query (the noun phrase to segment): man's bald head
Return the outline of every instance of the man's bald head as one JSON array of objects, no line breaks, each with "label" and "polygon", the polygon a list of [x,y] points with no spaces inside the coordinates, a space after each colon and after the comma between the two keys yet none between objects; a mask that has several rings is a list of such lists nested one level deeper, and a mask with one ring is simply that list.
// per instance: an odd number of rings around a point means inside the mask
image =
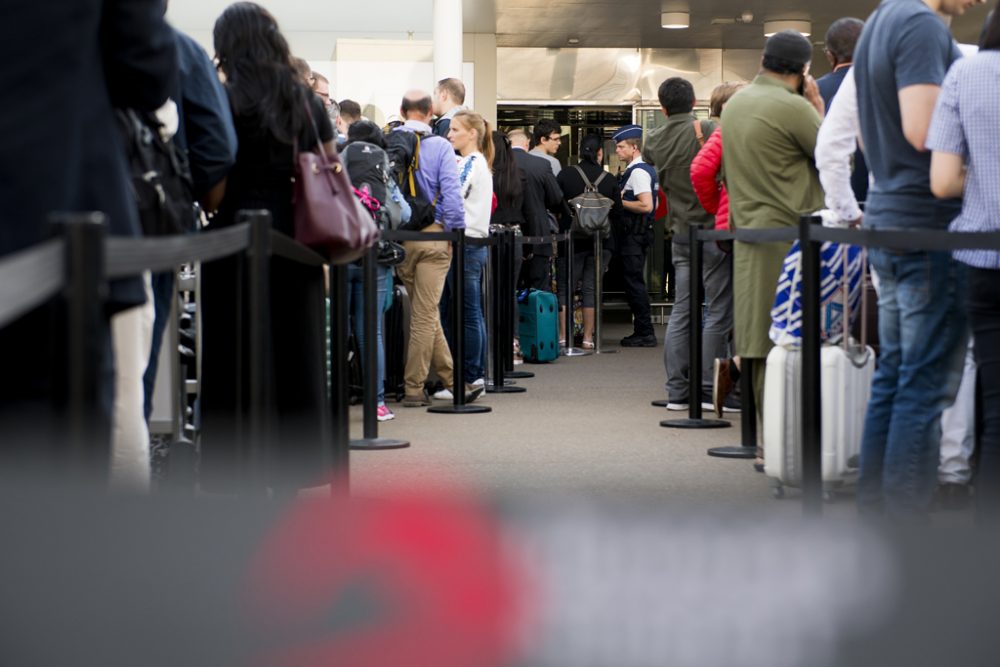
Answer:
[{"label": "man's bald head", "polygon": [[432,99],[430,94],[425,91],[419,90],[411,90],[404,95],[400,109],[401,116],[406,120],[414,120],[426,123],[430,123],[432,112]]}]

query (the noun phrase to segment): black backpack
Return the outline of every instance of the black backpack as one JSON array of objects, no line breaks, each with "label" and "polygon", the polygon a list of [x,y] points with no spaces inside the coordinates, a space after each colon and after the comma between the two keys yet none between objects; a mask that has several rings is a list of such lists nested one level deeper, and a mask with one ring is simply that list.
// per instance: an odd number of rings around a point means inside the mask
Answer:
[{"label": "black backpack", "polygon": [[117,115],[124,140],[129,167],[131,188],[136,201],[144,235],[155,236],[185,233],[194,229],[194,200],[192,179],[186,155],[173,140],[163,140],[159,131],[161,125],[154,115],[143,113],[130,109],[118,109]]},{"label": "black backpack", "polygon": [[435,222],[435,205],[422,197],[416,184],[415,174],[419,169],[421,139],[428,136],[406,130],[395,130],[386,134],[385,140],[390,169],[390,174],[399,186],[404,198],[412,209],[410,222],[400,228],[411,230],[421,230]]},{"label": "black backpack", "polygon": [[354,142],[344,147],[341,153],[341,157],[351,182],[356,189],[367,193],[379,203],[379,210],[375,216],[382,229],[387,228],[387,217],[388,186],[387,155],[383,149],[373,144],[366,142]]}]

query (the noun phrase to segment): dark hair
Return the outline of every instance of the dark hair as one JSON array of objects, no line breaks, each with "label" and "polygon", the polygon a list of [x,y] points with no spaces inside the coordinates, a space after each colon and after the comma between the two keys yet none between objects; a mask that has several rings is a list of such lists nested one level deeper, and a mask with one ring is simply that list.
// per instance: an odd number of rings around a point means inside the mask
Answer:
[{"label": "dark hair", "polygon": [[580,150],[581,162],[587,161],[601,166],[598,160],[598,153],[603,149],[603,140],[601,136],[596,134],[587,134],[582,139],[580,145]]},{"label": "dark hair", "polygon": [[360,120],[351,124],[348,130],[348,144],[360,141],[370,143],[384,149],[385,145],[384,132],[374,122],[366,120]]},{"label": "dark hair", "polygon": [[355,122],[361,119],[362,114],[361,105],[357,102],[349,99],[345,99],[339,102],[340,115],[346,119]]},{"label": "dark hair", "polygon": [[980,50],[1000,50],[1000,13],[993,9],[989,14],[985,22],[980,41]]},{"label": "dark hair", "polygon": [[782,75],[789,74],[796,74],[800,75],[805,71],[806,63],[796,63],[789,60],[768,55],[764,55],[762,61],[762,67],[771,72]]},{"label": "dark hair", "polygon": [[689,81],[679,77],[671,77],[662,82],[658,90],[658,96],[661,107],[670,115],[690,113],[693,109],[695,101],[695,94],[693,86]]},{"label": "dark hair", "polygon": [[856,45],[864,26],[864,21],[853,17],[845,17],[834,22],[827,31],[825,37],[825,48],[837,59],[838,63],[852,63]]},{"label": "dark hair", "polygon": [[562,132],[562,128],[558,122],[552,119],[540,119],[535,125],[532,134],[531,147],[538,146],[542,138],[548,138],[552,132]]},{"label": "dark hair", "polygon": [[238,2],[229,6],[216,21],[213,34],[216,53],[234,114],[241,116],[259,116],[261,127],[280,141],[291,144],[308,122],[307,106],[313,98],[313,93],[302,80],[294,64],[287,42],[280,32],[273,16],[261,6],[251,2]]},{"label": "dark hair", "polygon": [[403,98],[400,109],[404,116],[411,111],[417,111],[425,116],[430,114],[432,109],[432,99],[429,95],[418,99],[411,99],[407,97]]},{"label": "dark hair", "polygon": [[497,197],[499,206],[508,207],[514,206],[517,200],[521,197],[523,192],[520,171],[515,162],[509,138],[501,132],[494,131],[492,135],[494,145],[493,176],[494,191]]},{"label": "dark hair", "polygon": [[446,91],[451,99],[459,105],[464,104],[466,95],[466,88],[461,80],[454,78],[445,78],[438,82],[437,89]]}]

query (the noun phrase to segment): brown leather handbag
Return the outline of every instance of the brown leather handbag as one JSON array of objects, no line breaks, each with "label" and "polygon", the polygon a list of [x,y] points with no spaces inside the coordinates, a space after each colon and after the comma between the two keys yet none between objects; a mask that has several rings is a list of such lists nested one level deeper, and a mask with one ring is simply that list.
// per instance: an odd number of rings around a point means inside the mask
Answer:
[{"label": "brown leather handbag", "polygon": [[360,259],[379,238],[379,230],[371,214],[359,201],[339,156],[327,156],[320,140],[318,129],[307,101],[306,107],[317,141],[316,149],[299,152],[297,139],[295,143],[295,174],[293,190],[294,227],[296,240],[329,257],[331,263],[342,264]]}]

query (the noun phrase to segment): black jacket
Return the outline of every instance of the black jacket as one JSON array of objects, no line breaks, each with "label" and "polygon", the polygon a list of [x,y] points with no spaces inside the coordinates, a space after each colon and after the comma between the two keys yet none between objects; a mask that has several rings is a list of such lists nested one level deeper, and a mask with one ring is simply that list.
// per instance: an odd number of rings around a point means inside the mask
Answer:
[{"label": "black jacket", "polygon": [[[103,211],[108,217],[112,234],[131,236],[140,235],[138,218],[128,185],[126,161],[113,110],[117,106],[152,112],[164,103],[176,84],[177,60],[173,34],[164,19],[162,3],[154,0],[4,0],[3,20],[0,24],[0,90],[4,90],[4,104],[0,106],[0,133],[5,147],[0,152],[0,257],[48,238],[47,216],[54,211]],[[145,301],[140,282],[134,279],[112,286],[112,303],[123,306]]]},{"label": "black jacket", "polygon": [[[547,161],[522,150],[514,149],[513,154],[517,165],[525,175],[524,190],[526,220],[523,229],[524,234],[530,236],[545,236],[550,234],[549,211],[558,218],[564,211],[563,195]],[[541,256],[551,256],[552,252],[551,244],[537,244],[530,247],[532,253]]]},{"label": "black jacket", "polygon": [[[583,170],[590,182],[595,183],[605,173],[604,177],[598,185],[598,193],[612,200],[613,205],[609,216],[612,230],[620,226],[624,211],[621,201],[621,194],[617,184],[617,179],[614,175],[607,172],[601,166],[589,161],[582,161],[578,164]],[[563,169],[558,176],[557,180],[568,206],[568,201],[584,193],[585,186],[584,181],[574,167],[570,166]],[[572,222],[572,214],[568,211],[560,220],[560,231],[566,231],[570,229]],[[575,250],[581,251],[592,246],[592,240],[574,238]],[[604,240],[604,247],[609,250],[612,246],[612,237]]]}]

